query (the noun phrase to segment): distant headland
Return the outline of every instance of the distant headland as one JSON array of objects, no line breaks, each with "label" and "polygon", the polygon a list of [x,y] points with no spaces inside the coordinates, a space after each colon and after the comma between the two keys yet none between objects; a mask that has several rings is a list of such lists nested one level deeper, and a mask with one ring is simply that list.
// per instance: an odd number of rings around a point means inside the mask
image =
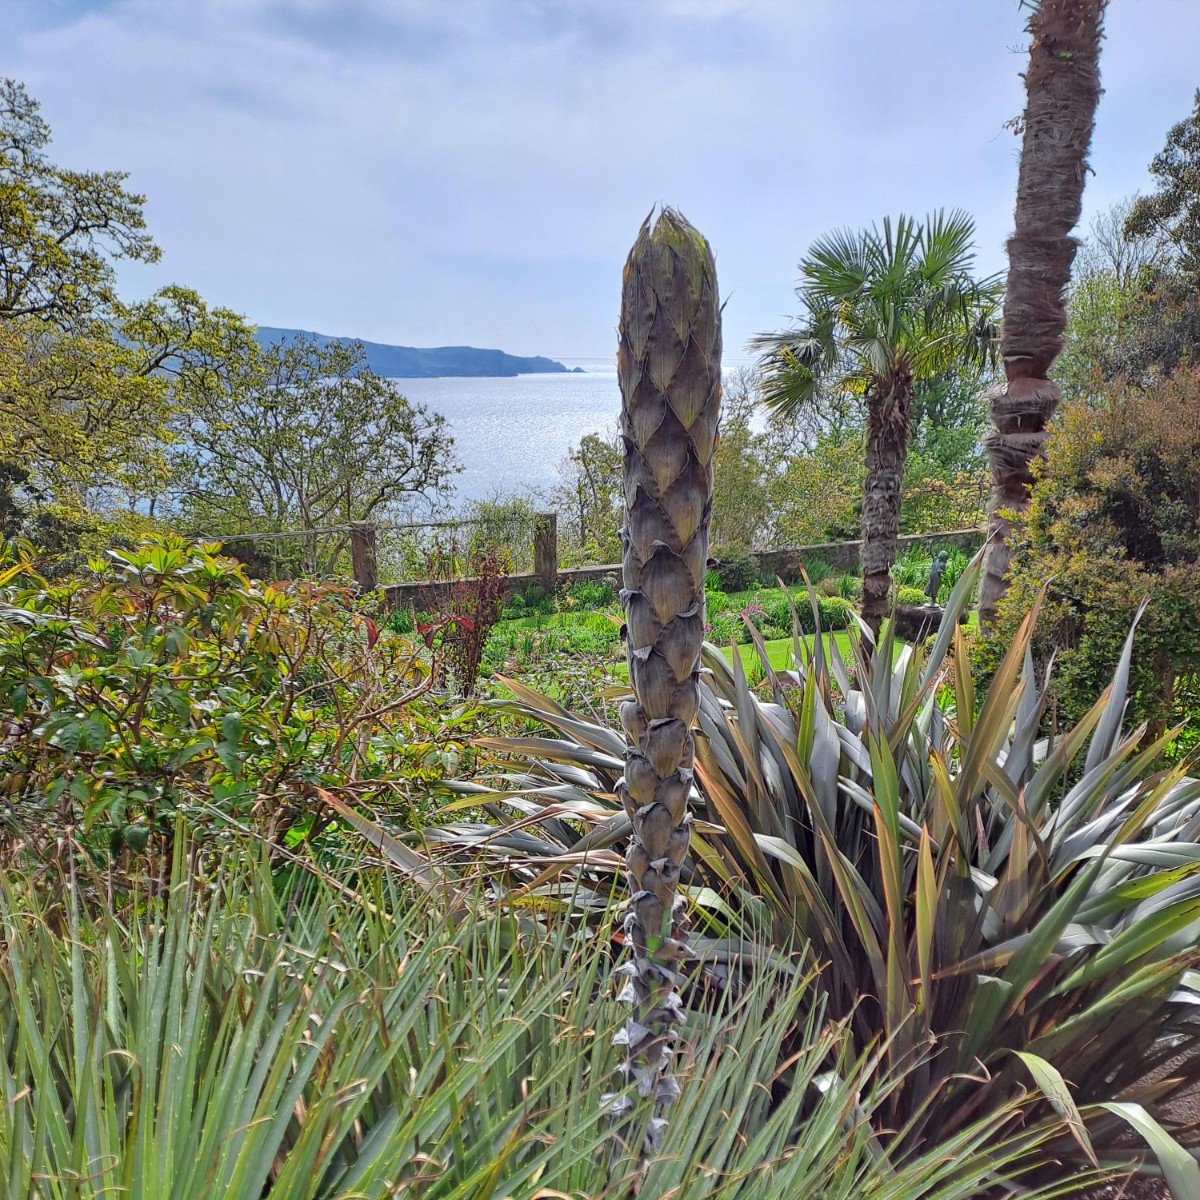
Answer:
[{"label": "distant headland", "polygon": [[315,340],[322,347],[334,342],[361,341],[369,368],[377,375],[393,378],[472,377],[509,377],[526,374],[582,372],[580,367],[569,368],[557,361],[541,356],[524,357],[511,355],[499,350],[460,346],[418,348],[376,343],[345,337],[335,337],[303,330],[258,325],[257,337],[260,343],[270,346],[299,338]]}]

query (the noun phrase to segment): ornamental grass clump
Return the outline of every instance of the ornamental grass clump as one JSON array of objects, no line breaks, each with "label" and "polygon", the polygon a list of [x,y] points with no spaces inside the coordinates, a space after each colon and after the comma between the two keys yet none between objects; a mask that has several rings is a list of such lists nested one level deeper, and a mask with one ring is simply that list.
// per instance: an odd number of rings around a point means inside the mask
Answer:
[{"label": "ornamental grass clump", "polygon": [[981,1120],[935,1148],[893,1163],[881,1157],[871,1126],[888,1090],[838,1027],[820,1022],[807,969],[797,960],[695,1017],[694,1052],[677,1067],[691,1079],[676,1109],[671,1151],[643,1164],[606,1162],[612,1126],[600,1101],[618,1053],[594,1028],[595,1004],[609,968],[608,942],[587,936],[570,911],[536,921],[498,915],[470,895],[455,908],[361,862],[329,876],[271,870],[267,848],[248,839],[227,856],[210,855],[180,835],[166,890],[148,895],[96,897],[78,878],[37,864],[5,873],[0,889],[0,1170],[4,1196],[22,1200],[241,1200],[355,1200],[629,1196],[640,1169],[641,1195],[749,1200],[776,1194],[798,1199],[967,1200],[1018,1172],[1038,1141],[1014,1128],[1012,1112]]}]

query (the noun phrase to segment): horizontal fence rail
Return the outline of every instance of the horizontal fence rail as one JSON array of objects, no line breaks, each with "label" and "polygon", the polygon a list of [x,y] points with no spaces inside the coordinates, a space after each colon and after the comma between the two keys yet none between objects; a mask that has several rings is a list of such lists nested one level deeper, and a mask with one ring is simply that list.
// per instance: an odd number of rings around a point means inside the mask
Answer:
[{"label": "horizontal fence rail", "polygon": [[[574,583],[621,579],[620,563],[558,569],[558,514],[546,511],[527,518],[465,518],[420,522],[355,522],[315,529],[202,536],[207,540],[229,543],[343,537],[348,545],[350,573],[361,592],[380,591],[388,606],[407,606],[427,599],[438,589],[470,577],[456,572],[469,564],[475,552],[499,552],[510,569],[503,575],[509,595],[537,585],[548,595]],[[761,574],[794,578],[809,559],[820,559],[836,570],[851,570],[859,563],[861,541],[849,540],[750,552],[749,557]],[[985,533],[978,529],[960,529],[902,536],[899,540],[900,553],[913,547],[940,548],[954,546],[972,553],[982,545]],[[439,574],[422,577],[420,568],[431,563],[439,567]],[[714,560],[713,566],[719,570],[723,563]],[[447,543],[444,532],[454,531]]]}]

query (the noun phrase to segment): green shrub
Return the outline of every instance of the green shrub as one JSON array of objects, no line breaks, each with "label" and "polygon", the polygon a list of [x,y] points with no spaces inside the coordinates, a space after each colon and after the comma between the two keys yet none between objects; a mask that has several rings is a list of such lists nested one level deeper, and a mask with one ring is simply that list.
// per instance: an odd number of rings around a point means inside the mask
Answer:
[{"label": "green shrub", "polygon": [[712,555],[717,564],[715,570],[721,590],[730,593],[742,592],[753,587],[758,581],[759,572],[756,561],[745,548],[736,546],[713,548]]},{"label": "green shrub", "polygon": [[620,625],[604,614],[584,611],[575,611],[552,616],[535,628],[497,626],[490,634],[484,652],[483,661],[489,673],[499,671],[523,675],[532,667],[543,667],[549,659],[573,655],[606,660],[612,659],[619,647]]},{"label": "green shrub", "polygon": [[548,615],[554,611],[554,600],[540,584],[533,583],[527,585],[520,591],[514,594],[510,602],[520,601],[525,610],[525,615],[537,612]]},{"label": "green shrub", "polygon": [[899,555],[893,565],[891,573],[894,583],[898,586],[911,587],[922,591],[927,584],[933,560],[932,554],[924,548],[910,547]]},{"label": "green shrub", "polygon": [[[816,557],[805,559],[804,568],[810,582],[815,586],[834,576],[834,571],[832,567],[826,560]],[[795,582],[799,584],[799,580],[789,582]]]},{"label": "green shrub", "polygon": [[523,620],[528,614],[528,610],[522,597],[518,594],[509,596],[501,607],[500,620],[504,621]]},{"label": "green shrub", "polygon": [[792,625],[791,609],[787,595],[777,588],[771,591],[762,594],[759,601],[764,609],[768,621],[776,627],[790,632]]},{"label": "green shrub", "polygon": [[195,830],[217,829],[223,818],[277,833],[311,828],[314,785],[338,788],[352,782],[362,795],[392,806],[400,795],[409,820],[413,779],[442,770],[425,756],[443,751],[433,720],[413,736],[430,668],[423,648],[379,629],[347,590],[303,584],[276,587],[251,583],[237,564],[182,541],[168,539],[128,551],[112,551],[91,577],[51,585],[10,555],[0,574],[0,725],[7,731],[0,752],[7,831],[30,848],[46,848],[65,836],[76,837],[96,854],[166,854],[179,812]]},{"label": "green shrub", "polygon": [[754,598],[747,602],[739,611],[739,616],[743,623],[747,622],[761,633],[772,621],[760,594],[756,594]]},{"label": "green shrub", "polygon": [[862,578],[853,572],[844,572],[837,577],[837,594],[844,599],[851,601],[861,600],[862,592]]},{"label": "green shrub", "polygon": [[[825,596],[818,593],[817,604],[821,630],[826,632],[845,629],[852,623],[853,605],[837,596]],[[801,633],[812,635],[816,630],[809,594],[805,588],[793,590],[791,595]],[[791,610],[785,597],[777,592],[763,600],[771,620],[783,628],[785,636],[790,636],[792,629]]]},{"label": "green shrub", "polygon": [[1047,594],[1032,647],[1039,663],[1055,657],[1054,699],[1061,718],[1078,721],[1117,660],[1127,629],[1144,601],[1150,602],[1138,625],[1129,689],[1130,720],[1148,720],[1156,730],[1194,716],[1187,698],[1200,669],[1200,369],[1185,365],[1144,393],[1128,383],[1114,384],[1092,403],[1066,405],[1046,442],[1029,509],[1016,527],[1010,589],[1000,608],[997,637],[980,639],[974,652],[977,665],[989,675],[1029,606],[1044,588]]},{"label": "green shrub", "polygon": [[720,614],[728,610],[731,605],[730,596],[718,589],[706,589],[706,610],[710,617]]},{"label": "green shrub", "polygon": [[896,602],[900,604],[922,606],[929,603],[929,598],[921,588],[910,586],[898,586],[896,590]]},{"label": "green shrub", "polygon": [[572,608],[577,607],[581,609],[598,609],[608,607],[616,602],[616,591],[611,583],[603,581],[576,581],[565,588],[560,598],[560,608],[569,602]]},{"label": "green shrub", "polygon": [[397,607],[389,613],[385,623],[385,628],[391,632],[403,635],[408,635],[414,633],[414,619],[413,610],[408,607]]},{"label": "green shrub", "polygon": [[850,628],[854,626],[853,615],[857,607],[850,601],[840,597],[822,597],[818,604],[821,628],[827,631],[840,630]]},{"label": "green shrub", "polygon": [[[1122,731],[1134,638],[1128,635],[1111,682],[1080,721],[1047,746],[1038,744],[1038,727],[1052,694],[1028,654],[1031,621],[1017,631],[986,695],[977,705],[957,619],[975,582],[973,572],[960,581],[931,648],[908,648],[897,657],[887,627],[876,650],[857,642],[853,670],[824,652],[800,657],[786,678],[765,667],[770,703],[750,692],[743,663],[706,646],[696,759],[698,845],[692,859],[696,888],[711,887],[738,917],[766,930],[777,948],[810,943],[825,968],[816,981],[831,1014],[852,1031],[857,1049],[894,1065],[921,1061],[920,1084],[905,1079],[890,1097],[885,1149],[928,1147],[970,1117],[1020,1099],[1026,1132],[1068,1115],[1074,1132],[1045,1147],[1036,1179],[1058,1178],[1097,1160],[1139,1168],[1146,1137],[1175,1195],[1193,1195],[1200,1184],[1189,1127],[1175,1122],[1172,1102],[1200,1084],[1200,1028],[1192,1018],[1200,999],[1200,894],[1195,819],[1200,782],[1162,764],[1164,740],[1144,745],[1142,730]],[[521,810],[521,830],[539,830],[528,864],[505,863],[514,879],[543,878],[547,860],[563,854],[567,873],[579,859],[572,838],[551,827],[563,772],[588,769],[598,832],[624,813],[616,800],[625,734],[577,719],[527,695],[520,710],[560,731],[556,748],[543,741],[519,762],[522,798],[542,779],[550,793],[547,810]],[[568,892],[581,881],[602,889],[594,873],[563,880]],[[1171,1065],[1152,1088],[1145,1075]]]},{"label": "green shrub", "polygon": [[711,618],[710,624],[709,639],[714,642],[726,646],[733,642],[743,644],[749,641],[749,634],[739,614],[731,610],[727,610]]},{"label": "green shrub", "polygon": [[[759,592],[740,610],[725,610],[710,617],[709,640],[727,646],[731,640],[743,645],[751,640],[742,616],[748,617],[765,641],[789,638],[793,632],[792,609],[785,594],[777,588],[770,591]],[[852,626],[854,606],[839,597],[827,597],[818,595],[818,610],[822,629],[828,631],[841,630]],[[802,588],[791,593],[800,632],[811,635],[816,627],[807,590]]]}]

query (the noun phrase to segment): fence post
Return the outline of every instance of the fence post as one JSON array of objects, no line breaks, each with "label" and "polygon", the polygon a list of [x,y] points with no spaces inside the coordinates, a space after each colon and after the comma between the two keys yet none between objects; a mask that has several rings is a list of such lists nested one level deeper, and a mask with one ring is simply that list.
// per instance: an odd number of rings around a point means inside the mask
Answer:
[{"label": "fence post", "polygon": [[538,514],[535,522],[533,544],[534,572],[547,595],[553,595],[557,586],[557,514],[552,512]]},{"label": "fence post", "polygon": [[354,579],[363,593],[373,592],[377,586],[376,529],[370,522],[350,522],[350,541]]}]

